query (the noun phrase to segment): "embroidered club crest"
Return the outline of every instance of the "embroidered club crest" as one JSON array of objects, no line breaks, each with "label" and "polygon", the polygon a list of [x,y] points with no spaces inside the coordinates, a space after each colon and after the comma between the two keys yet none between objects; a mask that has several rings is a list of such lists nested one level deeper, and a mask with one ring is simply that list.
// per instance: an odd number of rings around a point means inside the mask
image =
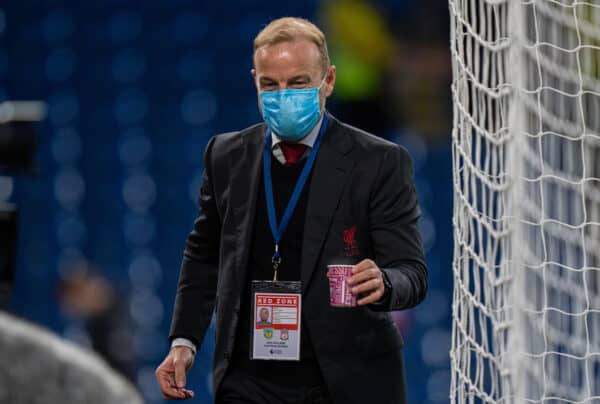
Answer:
[{"label": "embroidered club crest", "polygon": [[345,252],[345,256],[350,257],[359,255],[358,247],[355,238],[356,231],[356,227],[354,224],[352,227],[343,230],[343,239],[345,246],[344,250]]}]

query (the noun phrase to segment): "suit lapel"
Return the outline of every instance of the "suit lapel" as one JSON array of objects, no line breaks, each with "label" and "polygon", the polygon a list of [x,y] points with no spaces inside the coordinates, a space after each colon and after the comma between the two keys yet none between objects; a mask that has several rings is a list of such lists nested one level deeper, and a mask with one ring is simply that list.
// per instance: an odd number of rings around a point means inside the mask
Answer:
[{"label": "suit lapel", "polygon": [[313,170],[310,186],[305,221],[301,263],[301,276],[303,292],[306,290],[330,227],[332,218],[341,196],[345,184],[354,164],[347,154],[352,149],[352,141],[344,132],[342,128],[335,118],[331,117],[328,129],[323,139]]},{"label": "suit lapel", "polygon": [[[311,178],[305,220],[301,262],[301,276],[303,292],[309,282],[330,227],[332,218],[341,196],[345,184],[354,164],[347,154],[352,148],[352,141],[344,133],[338,121],[330,115],[330,122],[317,157]],[[234,212],[237,239],[236,280],[239,291],[244,280],[252,234],[262,162],[265,127],[262,125],[240,136],[239,145],[231,154],[232,168],[231,202]]]},{"label": "suit lapel", "polygon": [[236,268],[238,288],[242,287],[242,282],[245,278],[245,271],[247,264],[255,213],[256,202],[260,180],[259,176],[261,172],[265,127],[261,125],[255,129],[240,136],[240,145],[231,156],[232,166],[231,205],[234,211],[237,240]]}]

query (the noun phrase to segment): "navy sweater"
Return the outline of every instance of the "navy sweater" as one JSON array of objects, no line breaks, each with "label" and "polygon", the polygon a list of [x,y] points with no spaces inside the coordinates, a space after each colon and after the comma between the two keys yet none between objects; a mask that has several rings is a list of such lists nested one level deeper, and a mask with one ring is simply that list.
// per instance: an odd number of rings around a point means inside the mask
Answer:
[{"label": "navy sweater", "polygon": [[[251,303],[250,280],[273,280],[273,272],[271,260],[274,249],[274,241],[269,227],[264,187],[264,177],[262,173],[257,198],[252,243],[246,275],[245,289],[241,298],[241,313],[236,335],[233,366],[240,366],[250,374],[261,375],[270,375],[271,381],[283,387],[304,385],[311,386],[323,384],[322,378],[303,319],[301,327],[301,358],[300,362],[288,361],[249,360],[250,344],[249,340],[253,316]],[[278,281],[300,281],[300,263],[306,211],[311,175],[308,179],[287,228],[282,237],[279,248],[282,259],[278,272]],[[292,166],[284,166],[273,158],[272,167],[272,181],[274,198],[278,221],[280,221],[289,201],[298,178],[304,166],[306,159]]]}]

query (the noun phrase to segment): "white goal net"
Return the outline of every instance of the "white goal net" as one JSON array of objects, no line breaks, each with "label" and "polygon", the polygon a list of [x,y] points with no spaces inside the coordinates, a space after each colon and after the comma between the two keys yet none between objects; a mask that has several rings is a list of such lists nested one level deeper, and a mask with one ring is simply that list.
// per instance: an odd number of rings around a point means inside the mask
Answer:
[{"label": "white goal net", "polygon": [[454,280],[451,403],[600,403],[600,0],[449,0],[451,23],[451,48],[454,78],[452,86],[454,109],[453,147],[454,209]]}]

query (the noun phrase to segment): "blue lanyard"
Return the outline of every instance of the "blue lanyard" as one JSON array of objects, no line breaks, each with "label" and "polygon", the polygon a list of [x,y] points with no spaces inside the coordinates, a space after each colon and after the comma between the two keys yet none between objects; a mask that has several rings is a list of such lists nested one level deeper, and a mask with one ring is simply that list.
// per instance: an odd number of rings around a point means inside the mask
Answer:
[{"label": "blue lanyard", "polygon": [[300,175],[296,183],[294,190],[282,217],[281,222],[277,226],[277,220],[273,193],[271,168],[272,154],[271,147],[272,143],[271,134],[271,130],[267,128],[263,157],[263,167],[266,199],[268,218],[275,245],[274,253],[272,258],[272,262],[274,270],[274,281],[277,281],[277,271],[278,267],[281,262],[281,257],[279,251],[279,244],[282,236],[288,225],[313,166],[324,134],[328,125],[328,114],[324,112],[323,118],[319,132],[311,151]]}]

